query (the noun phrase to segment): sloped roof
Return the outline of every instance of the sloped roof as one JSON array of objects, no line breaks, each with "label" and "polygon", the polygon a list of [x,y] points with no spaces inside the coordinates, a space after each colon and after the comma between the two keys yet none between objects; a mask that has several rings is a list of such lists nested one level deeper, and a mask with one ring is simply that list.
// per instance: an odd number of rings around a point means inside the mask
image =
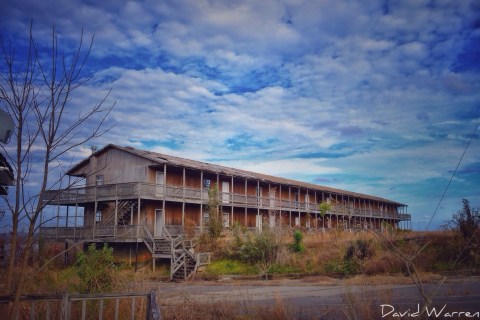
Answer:
[{"label": "sloped roof", "polygon": [[75,175],[73,173],[88,163],[90,157],[98,155],[112,148],[118,149],[128,153],[133,154],[152,161],[159,164],[165,164],[210,172],[215,174],[219,174],[250,179],[257,179],[261,181],[277,184],[289,185],[293,187],[306,188],[329,193],[359,198],[376,201],[393,204],[401,206],[406,206],[405,204],[374,196],[344,190],[310,183],[263,174],[209,163],[188,159],[135,148],[129,146],[123,147],[113,144],[109,144],[82,161],[69,170],[66,174]]}]

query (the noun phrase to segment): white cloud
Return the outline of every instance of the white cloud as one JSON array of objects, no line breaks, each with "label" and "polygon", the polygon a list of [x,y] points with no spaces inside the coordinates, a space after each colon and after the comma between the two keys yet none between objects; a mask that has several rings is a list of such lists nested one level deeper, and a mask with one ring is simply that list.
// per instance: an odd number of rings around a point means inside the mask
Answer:
[{"label": "white cloud", "polygon": [[[56,25],[62,44],[78,39],[82,26],[87,38],[94,33],[95,39],[91,62],[95,75],[93,85],[81,89],[72,102],[76,110],[89,106],[113,88],[111,99],[118,102],[111,118],[118,124],[109,134],[95,141],[99,145],[109,143],[128,144],[201,160],[211,159],[265,173],[303,176],[305,171],[321,175],[344,175],[377,177],[381,182],[342,181],[338,186],[356,191],[397,195],[410,201],[426,202],[402,189],[395,189],[398,184],[419,188],[432,179],[444,179],[471,132],[471,124],[479,120],[480,82],[477,67],[462,73],[454,68],[470,37],[479,32],[472,29],[479,14],[472,1],[406,1],[385,3],[357,1],[257,1],[235,2],[215,1],[131,2],[70,0],[59,5],[29,0],[19,0],[12,4],[0,3],[0,25],[11,40],[27,32],[31,14],[34,20],[34,33],[40,42],[49,40],[52,24]],[[83,149],[74,156],[85,155],[89,150]],[[470,174],[469,181],[479,178]],[[465,163],[476,163],[471,158]]]},{"label": "white cloud", "polygon": [[310,159],[294,158],[292,159],[284,159],[268,161],[258,161],[250,162],[242,161],[222,161],[221,164],[227,166],[238,168],[245,170],[284,177],[294,176],[300,172],[315,175],[334,174],[342,172],[338,167],[322,165],[322,161],[317,159]]}]

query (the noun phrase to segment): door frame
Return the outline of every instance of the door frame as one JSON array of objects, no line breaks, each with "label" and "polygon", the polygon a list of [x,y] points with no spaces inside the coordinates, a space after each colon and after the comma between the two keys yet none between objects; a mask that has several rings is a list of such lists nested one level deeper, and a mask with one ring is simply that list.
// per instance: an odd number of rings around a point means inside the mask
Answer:
[{"label": "door frame", "polygon": [[230,191],[230,183],[227,181],[222,181],[222,203],[229,203],[230,201],[230,195],[229,197]]},{"label": "door frame", "polygon": [[154,220],[154,237],[160,237],[163,235],[164,219],[163,209],[159,208],[161,209],[155,209]]}]

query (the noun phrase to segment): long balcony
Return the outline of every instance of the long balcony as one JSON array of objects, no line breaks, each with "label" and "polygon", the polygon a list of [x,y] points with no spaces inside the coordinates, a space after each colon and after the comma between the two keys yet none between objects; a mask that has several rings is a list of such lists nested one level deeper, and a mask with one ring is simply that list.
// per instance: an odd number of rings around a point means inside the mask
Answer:
[{"label": "long balcony", "polygon": [[[149,237],[153,238],[145,225],[97,225],[95,226],[83,226],[61,227],[41,227],[39,233],[40,237],[47,239],[69,239],[75,241],[89,239],[93,240],[98,239],[106,240],[107,239],[118,241],[123,241],[127,242],[136,241]],[[173,236],[176,237],[184,233],[183,227],[179,225],[165,225],[164,228],[169,236]]]},{"label": "long balcony", "polygon": [[[162,200],[203,204],[207,204],[209,200],[209,196],[207,190],[180,187],[139,182],[73,188],[58,190],[50,190],[46,192],[44,199],[44,205],[70,205],[90,203],[97,201],[109,201],[135,199]],[[319,214],[319,203],[309,202],[293,201],[267,197],[261,197],[232,193],[225,193],[219,192],[219,201],[224,206],[232,206],[255,208],[280,211],[296,211],[314,214]],[[355,208],[351,206],[343,206],[335,205],[328,214],[393,219],[401,221],[410,220],[412,216],[409,214],[381,211],[364,208]]]}]

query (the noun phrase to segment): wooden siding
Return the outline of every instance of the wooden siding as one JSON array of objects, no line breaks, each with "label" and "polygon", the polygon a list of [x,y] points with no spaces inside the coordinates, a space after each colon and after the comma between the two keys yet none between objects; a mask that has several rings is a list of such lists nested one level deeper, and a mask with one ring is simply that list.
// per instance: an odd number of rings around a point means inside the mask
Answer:
[{"label": "wooden siding", "polygon": [[250,209],[247,209],[247,223],[246,227],[255,227],[256,225],[256,220],[257,210],[248,208]]},{"label": "wooden siding", "polygon": [[245,179],[234,178],[233,193],[244,195],[246,193],[245,190]]},{"label": "wooden siding", "polygon": [[96,176],[103,175],[104,177],[104,184],[121,183],[129,182],[146,181],[147,179],[147,166],[154,164],[154,162],[131,154],[118,149],[112,149],[108,152],[102,153],[97,156],[92,156],[87,164],[71,174],[74,175],[86,175],[86,185],[96,185]]},{"label": "wooden siding", "polygon": [[165,212],[165,224],[168,225],[181,225],[182,223],[182,205],[181,203],[173,202],[168,202],[166,203]]},{"label": "wooden siding", "polygon": [[201,181],[201,175],[200,171],[186,170],[185,179],[185,185],[187,188],[191,188],[200,189],[201,187],[202,182]]},{"label": "wooden siding", "polygon": [[200,205],[194,204],[185,204],[185,225],[191,225],[200,226]]},{"label": "wooden siding", "polygon": [[155,226],[155,212],[156,206],[148,205],[148,204],[144,206],[145,216],[145,224],[148,230],[149,230],[151,234],[154,234]]},{"label": "wooden siding", "polygon": [[183,184],[183,170],[180,168],[169,166],[167,167],[166,178],[166,184],[168,185],[177,186],[181,187]]},{"label": "wooden siding", "polygon": [[233,212],[233,224],[236,224],[234,223],[244,226],[245,224],[245,209],[236,207]]}]

